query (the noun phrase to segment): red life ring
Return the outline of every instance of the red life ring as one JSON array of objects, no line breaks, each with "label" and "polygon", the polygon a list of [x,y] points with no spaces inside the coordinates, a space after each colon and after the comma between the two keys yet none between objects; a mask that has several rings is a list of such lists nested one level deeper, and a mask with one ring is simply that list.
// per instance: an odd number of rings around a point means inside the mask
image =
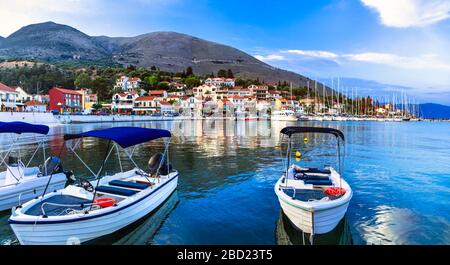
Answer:
[{"label": "red life ring", "polygon": [[99,198],[94,200],[94,205],[98,205],[102,208],[110,207],[116,204],[118,202],[113,198]]},{"label": "red life ring", "polygon": [[338,187],[330,187],[332,188],[327,188],[325,191],[326,194],[329,195],[335,196],[344,195],[346,192],[346,190],[342,188]]}]

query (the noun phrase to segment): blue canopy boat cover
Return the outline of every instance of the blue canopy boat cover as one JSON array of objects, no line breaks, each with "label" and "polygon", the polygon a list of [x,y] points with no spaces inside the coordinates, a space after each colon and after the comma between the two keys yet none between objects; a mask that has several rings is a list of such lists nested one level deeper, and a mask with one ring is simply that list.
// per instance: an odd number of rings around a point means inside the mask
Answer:
[{"label": "blue canopy boat cover", "polygon": [[112,140],[118,144],[123,148],[125,148],[149,141],[155,140],[155,139],[167,137],[171,137],[170,131],[161,129],[153,129],[134,127],[114,127],[112,128],[96,130],[89,131],[78,134],[66,134],[64,137],[65,140],[69,140],[74,139],[85,137],[91,137],[107,139]]},{"label": "blue canopy boat cover", "polygon": [[34,133],[47,135],[49,131],[49,127],[45,125],[38,125],[26,123],[24,122],[15,121],[13,122],[0,122],[0,133],[14,133],[18,134],[27,133]]}]

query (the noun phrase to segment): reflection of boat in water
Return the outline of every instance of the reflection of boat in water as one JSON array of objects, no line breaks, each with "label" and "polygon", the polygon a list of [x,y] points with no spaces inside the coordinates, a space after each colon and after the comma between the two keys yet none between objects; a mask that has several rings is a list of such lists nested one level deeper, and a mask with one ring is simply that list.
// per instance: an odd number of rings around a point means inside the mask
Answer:
[{"label": "reflection of boat in water", "polygon": [[179,198],[176,190],[161,206],[145,217],[131,225],[112,234],[106,236],[94,241],[88,242],[96,245],[100,244],[131,245],[143,245],[152,244],[154,237],[161,227],[164,222],[173,210],[175,209],[179,202]]},{"label": "reflection of boat in water", "polygon": [[[275,233],[276,239],[276,243],[279,245],[311,245],[310,234],[305,233],[294,226],[287,217],[281,210],[280,212],[280,216],[276,224],[276,229]],[[351,234],[350,229],[347,218],[345,216],[334,229],[328,233],[314,236],[313,245],[353,245],[353,240]]]}]

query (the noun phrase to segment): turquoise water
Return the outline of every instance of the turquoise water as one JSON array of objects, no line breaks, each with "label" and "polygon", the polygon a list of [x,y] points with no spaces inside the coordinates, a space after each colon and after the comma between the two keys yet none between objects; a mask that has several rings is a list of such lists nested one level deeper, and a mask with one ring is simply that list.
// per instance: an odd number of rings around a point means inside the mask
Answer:
[{"label": "turquoise water", "polygon": [[[114,126],[136,126],[171,129],[174,135],[171,148],[171,162],[180,173],[178,189],[157,211],[131,227],[96,242],[100,244],[300,244],[309,242],[300,231],[293,229],[281,212],[273,187],[282,172],[283,159],[279,154],[284,145],[279,132],[287,123],[256,121],[184,121],[176,122],[119,123]],[[332,233],[318,237],[313,243],[320,244],[450,244],[450,123],[416,122],[383,123],[379,122],[299,122],[298,125],[323,126],[336,128],[343,131],[346,137],[346,153],[344,175],[354,192],[346,217]],[[295,146],[304,155],[298,164],[319,166],[335,163],[334,138],[310,134],[308,143]],[[66,150],[60,151],[62,140],[60,134],[113,126],[111,124],[81,124],[52,128],[48,151],[57,154],[61,152],[64,168],[73,170],[76,176],[88,176],[87,170]],[[105,140],[85,139],[77,152],[94,167],[98,167],[106,145]],[[3,212],[0,217],[0,244],[16,244],[17,240],[7,224],[8,212]],[[135,160],[140,165],[145,165],[150,155],[159,150],[156,143],[147,143],[136,149]],[[116,162],[107,163],[107,172],[118,170]],[[31,150],[31,146],[25,145],[23,151]],[[6,145],[6,139],[2,140],[2,150]]]}]

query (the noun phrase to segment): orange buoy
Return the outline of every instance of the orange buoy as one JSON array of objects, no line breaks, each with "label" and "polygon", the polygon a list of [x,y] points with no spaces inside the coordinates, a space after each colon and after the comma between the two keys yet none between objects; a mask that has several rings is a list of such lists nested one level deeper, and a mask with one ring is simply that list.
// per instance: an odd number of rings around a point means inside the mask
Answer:
[{"label": "orange buoy", "polygon": [[330,187],[332,188],[327,188],[325,191],[326,194],[329,195],[335,196],[344,195],[346,192],[346,190],[342,188],[338,187]]},{"label": "orange buoy", "polygon": [[94,200],[94,205],[97,205],[101,207],[102,208],[110,207],[116,204],[118,202],[113,198],[99,198]]}]

